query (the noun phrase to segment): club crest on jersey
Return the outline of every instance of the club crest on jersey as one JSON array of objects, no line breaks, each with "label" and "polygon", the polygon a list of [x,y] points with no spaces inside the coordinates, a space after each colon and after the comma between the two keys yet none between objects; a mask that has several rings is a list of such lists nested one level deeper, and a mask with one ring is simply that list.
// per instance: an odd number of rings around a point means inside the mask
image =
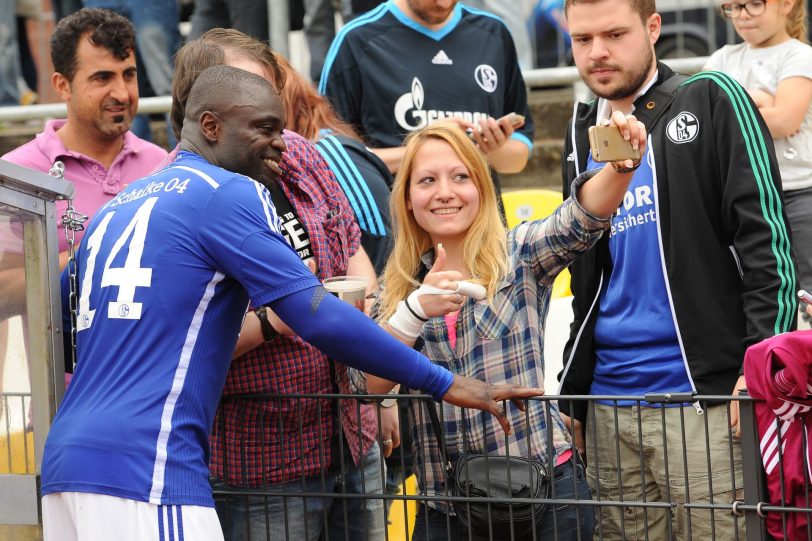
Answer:
[{"label": "club crest on jersey", "polygon": [[408,131],[413,131],[424,127],[436,120],[455,117],[462,118],[469,122],[475,123],[484,118],[489,118],[487,113],[454,110],[423,109],[425,94],[424,88],[420,80],[416,76],[412,81],[410,91],[400,96],[395,103],[394,110],[395,119],[399,126]]},{"label": "club crest on jersey", "polygon": [[673,142],[677,144],[681,144],[689,142],[695,139],[699,130],[699,123],[697,117],[691,113],[683,111],[676,115],[668,124],[666,128],[667,137]]},{"label": "club crest on jersey", "polygon": [[494,68],[486,64],[480,64],[475,70],[475,80],[480,87],[487,92],[492,93],[496,90],[498,82],[498,76]]}]

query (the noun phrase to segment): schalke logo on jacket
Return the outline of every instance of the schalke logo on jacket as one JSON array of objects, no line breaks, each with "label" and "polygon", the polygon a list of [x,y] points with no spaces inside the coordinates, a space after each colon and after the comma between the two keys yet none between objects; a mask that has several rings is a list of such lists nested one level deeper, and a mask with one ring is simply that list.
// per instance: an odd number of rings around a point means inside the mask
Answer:
[{"label": "schalke logo on jacket", "polygon": [[677,114],[668,124],[666,130],[667,137],[673,142],[677,144],[681,144],[689,142],[695,139],[699,130],[699,126],[698,119],[692,113],[683,111]]}]

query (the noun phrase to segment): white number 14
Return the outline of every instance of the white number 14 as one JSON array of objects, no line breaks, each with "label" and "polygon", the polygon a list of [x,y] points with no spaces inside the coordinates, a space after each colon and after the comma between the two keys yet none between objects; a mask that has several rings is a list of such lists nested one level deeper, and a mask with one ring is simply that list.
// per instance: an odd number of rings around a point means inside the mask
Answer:
[{"label": "white number 14", "polygon": [[[150,216],[158,198],[153,197],[146,200],[136,212],[132,219],[115,242],[103,268],[100,287],[119,286],[117,299],[107,303],[107,317],[113,319],[139,320],[142,314],[142,303],[134,302],[135,291],[136,287],[151,287],[152,269],[140,267]],[[79,301],[78,330],[83,330],[91,327],[96,309],[90,309],[90,299],[97,255],[109,224],[116,211],[106,214],[87,241],[88,258],[81,286],[81,293]],[[112,263],[129,239],[127,256],[123,267],[111,268]]]}]

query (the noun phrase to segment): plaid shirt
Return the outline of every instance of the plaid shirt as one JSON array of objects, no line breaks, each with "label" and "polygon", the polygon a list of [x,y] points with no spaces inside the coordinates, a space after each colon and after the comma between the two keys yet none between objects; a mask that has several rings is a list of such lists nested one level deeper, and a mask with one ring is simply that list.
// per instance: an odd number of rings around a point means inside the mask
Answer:
[{"label": "plaid shirt", "polygon": [[[213,475],[234,486],[257,487],[317,476],[331,465],[330,443],[334,432],[331,400],[302,398],[264,399],[246,398],[221,402],[215,421],[211,442],[211,470]],[[308,233],[318,268],[319,279],[346,274],[349,257],[358,251],[360,232],[347,200],[329,168],[311,143],[295,133],[284,131],[287,148],[282,165],[280,184]],[[298,337],[279,337],[232,361],[223,394],[227,397],[249,393],[318,394],[335,392],[328,358]],[[341,400],[341,423],[355,462],[365,454],[378,433],[373,406],[361,406],[361,425],[359,430],[357,400]],[[346,381],[346,366],[335,363],[336,379]],[[339,387],[344,393],[348,390],[345,383]]]},{"label": "plaid shirt", "polygon": [[[508,233],[509,272],[500,284],[492,303],[467,299],[458,314],[456,348],[452,350],[449,342],[447,325],[443,317],[430,318],[423,328],[421,336],[425,343],[422,352],[432,361],[456,374],[483,380],[491,384],[509,384],[542,388],[544,383],[543,330],[554,279],[578,254],[593,245],[610,223],[590,215],[574,199],[568,199],[549,219],[521,224]],[[438,413],[444,430],[448,457],[453,463],[465,452],[528,457],[528,450],[532,457],[547,465],[547,402],[530,400],[526,412],[522,412],[507,402],[514,433],[507,438],[496,420],[488,413],[463,409],[443,403]],[[416,461],[415,469],[421,488],[430,496],[445,493],[445,469],[433,429],[423,401],[412,401],[412,414],[416,421],[412,429]],[[559,416],[557,405],[550,402],[552,445],[555,459],[571,447],[570,438]],[[365,392],[365,381],[361,373],[351,369],[351,383],[360,392]],[[424,264],[430,269],[434,255],[430,252],[424,258]],[[429,505],[446,508],[441,501]]]}]

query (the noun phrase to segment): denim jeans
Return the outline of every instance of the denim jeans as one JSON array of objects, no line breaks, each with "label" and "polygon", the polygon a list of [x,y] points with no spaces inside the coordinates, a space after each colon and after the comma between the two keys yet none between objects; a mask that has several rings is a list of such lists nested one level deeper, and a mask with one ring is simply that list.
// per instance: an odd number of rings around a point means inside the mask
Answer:
[{"label": "denim jeans", "polygon": [[173,71],[172,59],[180,44],[180,36],[178,28],[179,16],[176,0],[84,0],[84,6],[110,9],[130,19],[136,29],[136,45],[151,87],[157,96],[167,96],[171,94]]},{"label": "denim jeans", "polygon": [[196,39],[210,29],[220,27],[233,28],[267,43],[269,36],[269,27],[268,4],[266,0],[195,0],[195,8],[191,19],[192,27],[190,32],[189,39]]},{"label": "denim jeans", "polygon": [[[335,15],[332,0],[304,0],[304,32],[310,55],[310,77],[313,82],[318,83],[326,56],[330,46],[335,36]],[[345,24],[352,19],[352,7],[349,0],[340,0],[341,14]]]},{"label": "denim jeans", "polygon": [[[535,539],[539,541],[555,540],[580,541],[591,540],[594,532],[594,516],[592,507],[571,505],[548,505],[535,532]],[[470,532],[456,517],[435,509],[421,506],[417,516],[412,541],[462,541],[466,540],[483,541],[491,538],[490,532]],[[572,462],[568,462],[555,468],[554,475],[554,488],[549,495],[550,499],[577,499],[591,500],[591,493],[586,480],[584,467],[579,463],[574,470]]]},{"label": "denim jeans", "polygon": [[[383,499],[373,499],[307,496],[299,497],[278,495],[293,492],[305,494],[351,494],[382,495],[381,455],[377,443],[374,443],[359,466],[354,465],[346,448],[345,455],[348,463],[342,472],[325,472],[324,477],[317,477],[256,489],[240,489],[240,491],[257,493],[250,496],[216,496],[215,503],[227,541],[258,541],[268,539],[275,541],[345,541],[383,541],[385,537],[385,521]],[[220,481],[212,481],[214,490],[230,488]]]},{"label": "denim jeans", "polygon": [[22,76],[17,36],[17,30],[15,14],[16,0],[0,0],[0,106],[20,105],[20,95],[18,83]]}]

